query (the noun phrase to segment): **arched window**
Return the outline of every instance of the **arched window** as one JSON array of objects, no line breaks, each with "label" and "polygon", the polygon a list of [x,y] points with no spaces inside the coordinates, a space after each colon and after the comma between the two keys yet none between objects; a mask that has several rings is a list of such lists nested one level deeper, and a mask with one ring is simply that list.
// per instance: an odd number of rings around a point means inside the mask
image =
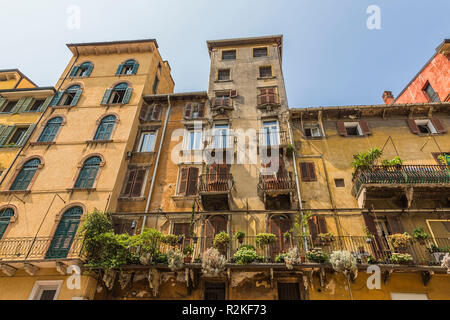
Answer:
[{"label": "arched window", "polygon": [[135,60],[131,59],[124,63],[119,65],[117,71],[116,70],[116,75],[131,75],[136,74],[139,67],[139,65]]},{"label": "arched window", "polygon": [[15,216],[14,215],[14,210],[11,208],[5,208],[0,210],[0,240],[1,240],[10,222],[11,217]]},{"label": "arched window", "polygon": [[75,237],[80,221],[80,219],[83,213],[83,209],[77,206],[69,209],[64,213],[59,223],[52,240],[49,248],[46,255],[46,259],[62,259],[67,257]]},{"label": "arched window", "polygon": [[64,91],[60,91],[56,93],[50,105],[53,106],[76,106],[81,95],[83,90],[82,89],[79,85],[73,85],[68,88]]},{"label": "arched window", "polygon": [[63,117],[56,117],[48,121],[38,140],[40,142],[52,142],[58,132],[63,121]]},{"label": "arched window", "polygon": [[132,90],[131,86],[129,88],[127,83],[121,83],[116,85],[113,89],[107,89],[105,93],[101,103],[102,105],[117,104],[127,104],[129,101],[131,96]]},{"label": "arched window", "polygon": [[33,159],[28,161],[23,165],[23,166],[12,185],[10,189],[11,190],[26,190],[28,187],[35,174],[37,169],[40,164],[40,160],[38,159]]},{"label": "arched window", "polygon": [[70,76],[71,78],[76,77],[89,77],[93,69],[93,64],[89,62],[86,62],[78,66],[74,66],[71,72]]},{"label": "arched window", "polygon": [[109,140],[116,121],[116,117],[114,115],[110,115],[103,118],[100,123],[94,138],[94,140]]},{"label": "arched window", "polygon": [[94,184],[99,168],[101,161],[100,157],[95,156],[90,158],[85,161],[77,179],[75,186],[75,188],[82,189],[92,188]]}]

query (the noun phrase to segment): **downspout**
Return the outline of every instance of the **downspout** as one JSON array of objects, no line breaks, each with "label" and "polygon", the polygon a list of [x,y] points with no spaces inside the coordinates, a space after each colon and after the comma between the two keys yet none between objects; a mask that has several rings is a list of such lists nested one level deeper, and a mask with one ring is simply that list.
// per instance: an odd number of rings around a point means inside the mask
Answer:
[{"label": "downspout", "polygon": [[[153,173],[149,192],[146,205],[145,212],[146,213],[148,213],[152,196],[152,194],[155,182],[157,170],[158,170],[159,161],[163,144],[165,136],[167,125],[168,124],[171,107],[170,94],[167,95],[168,104],[163,131],[161,137],[159,148]],[[141,230],[141,235],[144,231],[145,225],[146,225],[147,215],[145,215],[143,219]]]},{"label": "downspout", "polygon": [[[287,93],[285,84],[283,71],[281,59],[280,48],[280,44],[277,51],[280,65],[281,77],[283,83],[283,87],[284,93],[286,100],[286,104],[288,108],[288,118],[287,120],[289,135],[290,144],[294,147],[294,151],[292,157],[293,162],[294,166],[294,172],[297,192],[298,202],[298,208],[302,221],[302,231],[304,235],[306,231],[303,222],[304,216],[302,208],[302,201],[300,189],[299,179],[297,167],[296,155],[295,148],[295,144],[293,140],[293,134],[292,129],[290,123],[291,119],[290,118],[289,107]],[[304,242],[305,250],[308,251],[308,244],[306,238],[304,238]]]},{"label": "downspout", "polygon": [[[0,182],[0,186],[1,185],[11,169],[17,160],[17,159],[21,153],[24,149],[28,141],[37,128],[37,124],[41,121],[47,109],[41,113],[41,114],[37,122],[36,121],[36,125],[33,129],[27,141],[25,141],[23,146],[20,149],[16,155],[8,168],[6,172],[3,176]],[[76,57],[72,65],[66,74],[63,80],[56,91],[59,91],[63,84],[67,78],[68,75],[77,61],[79,57],[79,53],[77,47],[76,49],[76,53],[77,51]]]}]

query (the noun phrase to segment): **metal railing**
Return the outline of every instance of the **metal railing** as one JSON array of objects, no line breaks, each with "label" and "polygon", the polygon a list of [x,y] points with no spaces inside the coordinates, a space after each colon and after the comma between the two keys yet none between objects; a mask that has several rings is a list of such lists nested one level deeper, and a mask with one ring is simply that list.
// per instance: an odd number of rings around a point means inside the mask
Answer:
[{"label": "metal railing", "polygon": [[296,185],[295,181],[292,177],[292,173],[286,171],[285,172],[273,174],[274,175],[265,175],[261,174],[259,180],[258,188],[262,191],[266,192],[268,191],[287,190],[291,190],[295,189]]},{"label": "metal railing", "polygon": [[199,177],[199,192],[228,192],[233,188],[234,182],[232,174],[224,174],[210,175],[206,174]]},{"label": "metal railing", "polygon": [[353,180],[355,194],[358,194],[362,187],[367,184],[450,184],[450,166],[438,165],[403,165],[401,166],[376,166],[366,169],[359,168],[355,173]]},{"label": "metal railing", "polygon": [[260,130],[258,133],[259,137],[258,142],[259,140],[259,147],[266,147],[266,148],[286,145],[288,144],[288,140],[286,131],[278,131],[280,130],[275,131],[271,130],[272,131]]}]

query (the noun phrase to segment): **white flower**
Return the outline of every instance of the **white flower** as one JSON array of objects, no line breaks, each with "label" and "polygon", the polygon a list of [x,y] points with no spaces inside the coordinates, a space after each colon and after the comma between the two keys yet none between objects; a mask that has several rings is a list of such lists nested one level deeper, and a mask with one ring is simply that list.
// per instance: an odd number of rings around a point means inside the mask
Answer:
[{"label": "white flower", "polygon": [[450,274],[450,253],[446,253],[446,254],[443,258],[441,267],[442,266],[443,268],[447,268],[447,273]]},{"label": "white flower", "polygon": [[203,273],[208,274],[219,275],[225,268],[226,262],[226,258],[222,255],[220,253],[217,249],[213,248],[209,248],[208,250],[204,252],[202,260],[202,269]]},{"label": "white flower", "polygon": [[341,272],[347,275],[350,273],[354,273],[356,278],[357,270],[357,264],[356,259],[350,252],[346,251],[335,251],[331,254],[330,259],[330,263],[332,264],[333,268],[336,272]]}]

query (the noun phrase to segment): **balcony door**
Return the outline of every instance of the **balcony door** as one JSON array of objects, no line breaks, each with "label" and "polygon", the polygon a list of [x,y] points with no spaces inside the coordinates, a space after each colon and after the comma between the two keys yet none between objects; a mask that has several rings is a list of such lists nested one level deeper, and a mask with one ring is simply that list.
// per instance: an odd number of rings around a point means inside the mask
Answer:
[{"label": "balcony door", "polygon": [[205,250],[206,249],[213,247],[213,245],[214,237],[221,232],[227,232],[227,221],[226,217],[222,216],[210,216],[205,222],[205,232],[206,240],[205,244],[206,246]]},{"label": "balcony door", "polygon": [[262,140],[260,141],[262,146],[276,146],[280,145],[280,133],[278,121],[265,121],[267,122],[263,122],[263,126],[261,136],[260,138]]},{"label": "balcony door", "polygon": [[215,124],[214,127],[214,137],[213,135],[214,142],[213,140],[214,149],[226,149],[230,147],[229,142],[229,124]]},{"label": "balcony door", "polygon": [[286,252],[289,248],[289,243],[284,240],[283,234],[287,232],[291,229],[291,223],[289,218],[285,216],[280,215],[274,216],[270,218],[269,227],[269,232],[273,234],[277,237],[277,241],[271,246],[271,251],[270,253],[272,258],[273,258],[280,253]]},{"label": "balcony door", "polygon": [[62,217],[59,223],[52,240],[49,248],[47,252],[46,259],[59,259],[66,258],[69,252],[75,237],[80,221],[83,211],[81,207],[72,207],[65,212]]}]

